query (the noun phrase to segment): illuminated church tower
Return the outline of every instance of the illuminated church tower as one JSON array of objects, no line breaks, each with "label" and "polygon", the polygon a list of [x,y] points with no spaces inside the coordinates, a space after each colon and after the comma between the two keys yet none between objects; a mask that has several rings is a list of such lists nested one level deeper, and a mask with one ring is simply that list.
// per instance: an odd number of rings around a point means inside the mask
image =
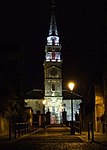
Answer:
[{"label": "illuminated church tower", "polygon": [[55,3],[52,3],[52,8],[50,24],[48,37],[47,38],[47,45],[45,47],[45,52],[44,69],[44,87],[45,91],[44,94],[44,98],[46,101],[45,108],[45,112],[47,112],[49,108],[49,110],[51,113],[51,120],[54,119],[53,123],[60,123],[61,121],[62,103],[62,70],[61,49],[61,45],[59,41],[59,39],[56,22],[55,13]]}]

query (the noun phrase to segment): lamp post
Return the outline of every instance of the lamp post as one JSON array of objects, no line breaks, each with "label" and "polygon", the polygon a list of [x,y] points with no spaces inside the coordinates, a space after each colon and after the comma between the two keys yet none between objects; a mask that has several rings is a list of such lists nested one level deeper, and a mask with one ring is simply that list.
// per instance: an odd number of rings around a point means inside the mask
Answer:
[{"label": "lamp post", "polygon": [[43,107],[43,114],[45,114],[45,108],[46,100],[44,100],[42,101]]},{"label": "lamp post", "polygon": [[[71,96],[71,135],[75,135],[75,132],[73,122],[73,100]],[[68,87],[69,87],[71,94],[74,88],[74,84],[75,83],[72,82],[68,83]]]},{"label": "lamp post", "polygon": [[43,112],[42,119],[42,123],[44,130],[46,127],[46,120],[45,107],[46,101],[45,98],[42,102],[43,106]]}]

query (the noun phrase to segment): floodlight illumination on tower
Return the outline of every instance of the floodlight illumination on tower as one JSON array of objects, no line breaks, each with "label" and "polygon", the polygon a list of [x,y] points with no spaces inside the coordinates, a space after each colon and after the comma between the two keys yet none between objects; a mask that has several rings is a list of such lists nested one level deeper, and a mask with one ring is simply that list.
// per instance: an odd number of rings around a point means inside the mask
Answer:
[{"label": "floodlight illumination on tower", "polygon": [[47,45],[53,45],[53,43],[54,41],[54,45],[59,45],[59,37],[57,36],[48,36],[47,39]]},{"label": "floodlight illumination on tower", "polygon": [[44,69],[44,81],[45,93],[44,98],[46,101],[47,102],[45,106],[45,110],[48,111],[48,109],[50,110],[51,114],[51,120],[53,116],[53,118],[55,118],[57,123],[60,123],[61,119],[61,115],[59,110],[59,106],[62,106],[62,69],[61,50],[61,45],[59,41],[59,39],[56,22],[55,11],[55,2],[52,2],[51,16],[49,29],[49,33],[47,37],[47,43],[45,47],[45,52]]}]

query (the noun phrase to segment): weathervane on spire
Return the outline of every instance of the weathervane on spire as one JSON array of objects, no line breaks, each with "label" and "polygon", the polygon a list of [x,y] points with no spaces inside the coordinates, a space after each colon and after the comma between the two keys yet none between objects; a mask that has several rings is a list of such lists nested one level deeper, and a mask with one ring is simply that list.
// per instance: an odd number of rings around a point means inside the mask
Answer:
[{"label": "weathervane on spire", "polygon": [[55,0],[52,0],[52,4],[56,5],[55,4]]}]

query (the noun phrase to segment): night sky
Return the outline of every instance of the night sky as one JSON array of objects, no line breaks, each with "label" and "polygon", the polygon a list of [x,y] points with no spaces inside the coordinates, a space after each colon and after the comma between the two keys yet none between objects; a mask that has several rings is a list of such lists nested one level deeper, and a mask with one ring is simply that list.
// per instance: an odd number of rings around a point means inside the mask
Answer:
[{"label": "night sky", "polygon": [[[44,49],[45,51],[46,39],[48,34],[50,19],[51,9],[51,4],[49,0],[38,0],[40,1],[32,0],[27,1],[19,0],[0,1],[0,63],[1,71],[0,75],[2,80],[9,82],[16,90],[20,89],[23,77],[24,81],[24,88],[26,92],[30,91],[35,88],[43,89],[43,72],[43,64],[45,56]],[[105,17],[106,5],[104,0],[65,0],[67,1],[57,0],[56,3],[56,16],[58,31],[60,39],[62,46],[62,52],[63,64],[62,68],[63,74],[63,88],[65,88],[68,80],[73,80],[81,85],[85,80],[91,76],[97,78],[101,72],[102,68],[102,55],[104,47],[104,35]]]}]

